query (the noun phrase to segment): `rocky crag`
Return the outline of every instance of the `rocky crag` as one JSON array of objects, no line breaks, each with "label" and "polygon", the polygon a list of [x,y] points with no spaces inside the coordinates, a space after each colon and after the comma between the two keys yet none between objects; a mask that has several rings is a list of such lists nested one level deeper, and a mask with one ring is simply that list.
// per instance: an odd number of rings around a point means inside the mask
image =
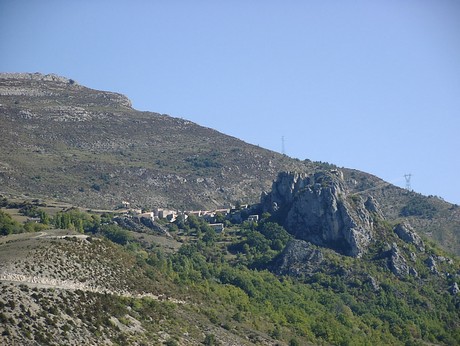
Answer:
[{"label": "rocky crag", "polygon": [[371,200],[365,202],[357,195],[350,195],[344,183],[342,173],[337,170],[327,172],[320,172],[310,175],[289,172],[280,174],[273,184],[271,193],[265,194],[262,198],[262,209],[276,215],[287,231],[299,239],[306,240],[317,245],[332,248],[345,255],[356,257],[361,257],[366,250],[373,236],[373,218],[371,213],[382,213],[377,208],[376,203]]},{"label": "rocky crag", "polygon": [[[453,263],[451,258],[440,255],[434,255],[432,250],[427,250],[427,246],[418,233],[407,220],[395,223],[388,221],[378,202],[372,195],[353,192],[348,188],[343,174],[340,170],[334,169],[327,171],[320,171],[311,175],[295,172],[281,172],[273,183],[271,192],[262,194],[260,207],[263,212],[269,212],[275,220],[282,224],[293,237],[282,252],[270,265],[270,270],[279,275],[289,275],[297,277],[311,277],[315,274],[335,265],[331,265],[331,250],[341,255],[378,263],[399,278],[433,275],[447,277],[452,275],[447,271],[440,273],[439,263]],[[378,289],[378,285],[373,277],[363,278]],[[336,273],[336,269],[331,269],[331,273]],[[451,292],[457,289],[452,286]],[[349,275],[344,272],[339,275]]]}]

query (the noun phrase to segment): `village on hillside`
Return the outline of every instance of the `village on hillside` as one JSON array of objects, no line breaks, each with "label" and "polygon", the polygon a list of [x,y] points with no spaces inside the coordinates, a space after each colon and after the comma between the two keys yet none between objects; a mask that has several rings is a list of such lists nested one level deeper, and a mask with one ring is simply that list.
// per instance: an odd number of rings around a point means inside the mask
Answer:
[{"label": "village on hillside", "polygon": [[[123,200],[117,211],[123,213],[127,217],[134,217],[140,220],[142,218],[147,219],[153,222],[160,220],[166,220],[171,223],[175,222],[179,216],[183,216],[185,221],[191,215],[202,218],[217,232],[222,232],[226,225],[222,222],[216,222],[217,216],[221,215],[222,217],[226,218],[230,215],[232,215],[234,220],[238,222],[248,221],[249,222],[259,222],[259,215],[255,214],[251,214],[252,210],[248,204],[244,205],[232,206],[229,208],[225,208],[210,210],[201,210],[181,211],[162,208],[156,208],[151,211],[146,211],[139,208],[135,208],[131,207],[131,203]],[[246,213],[240,213],[243,209]]]}]

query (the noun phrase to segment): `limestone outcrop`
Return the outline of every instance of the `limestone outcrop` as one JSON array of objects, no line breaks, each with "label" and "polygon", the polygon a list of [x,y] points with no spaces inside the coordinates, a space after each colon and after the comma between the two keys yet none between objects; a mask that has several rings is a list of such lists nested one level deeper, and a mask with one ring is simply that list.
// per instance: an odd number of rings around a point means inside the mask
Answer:
[{"label": "limestone outcrop", "polygon": [[124,95],[118,93],[110,92],[86,93],[86,95],[91,103],[87,105],[79,103],[75,106],[73,102],[81,97],[79,93],[85,93],[86,90],[91,90],[78,84],[75,80],[54,74],[28,73],[0,73],[0,96],[12,96],[33,97],[35,102],[41,98],[39,102],[51,98],[60,98],[64,97],[66,103],[58,102],[59,106],[53,105],[49,105],[50,111],[66,111],[70,116],[75,117],[74,110],[80,111],[93,103],[117,106],[122,106],[130,109],[132,105],[131,101]]},{"label": "limestone outcrop", "polygon": [[415,232],[408,222],[404,222],[399,224],[394,227],[394,231],[400,239],[401,239],[407,243],[415,245],[419,251],[424,251],[425,246],[423,242],[419,235]]},{"label": "limestone outcrop", "polygon": [[61,76],[54,74],[46,74],[46,75],[39,73],[0,73],[0,79],[20,79],[25,80],[44,81],[48,81],[64,83],[75,84],[77,83],[74,80]]},{"label": "limestone outcrop", "polygon": [[389,268],[392,272],[394,274],[397,276],[401,277],[405,276],[409,274],[410,268],[407,263],[405,257],[403,256],[396,243],[393,243],[389,254]]},{"label": "limestone outcrop", "polygon": [[364,204],[365,208],[370,212],[375,214],[375,215],[381,219],[384,219],[384,216],[377,201],[371,196],[369,196]]},{"label": "limestone outcrop", "polygon": [[277,179],[273,184],[271,192],[263,194],[261,201],[263,210],[276,215],[287,231],[299,239],[305,240],[317,245],[331,248],[342,254],[355,257],[361,257],[366,250],[373,237],[373,218],[371,213],[379,213],[376,203],[366,202],[372,210],[368,210],[359,195],[349,195],[344,182],[342,172],[337,170],[318,172],[310,176],[305,174],[290,172],[280,173]]},{"label": "limestone outcrop", "polygon": [[289,241],[282,253],[277,257],[272,266],[272,271],[279,275],[283,275],[300,276],[310,274],[316,271],[320,266],[324,259],[322,252],[312,244],[302,240],[292,239],[294,240]]},{"label": "limestone outcrop", "polygon": [[428,267],[433,274],[439,274],[439,273],[436,260],[435,259],[433,256],[429,256],[425,262]]}]

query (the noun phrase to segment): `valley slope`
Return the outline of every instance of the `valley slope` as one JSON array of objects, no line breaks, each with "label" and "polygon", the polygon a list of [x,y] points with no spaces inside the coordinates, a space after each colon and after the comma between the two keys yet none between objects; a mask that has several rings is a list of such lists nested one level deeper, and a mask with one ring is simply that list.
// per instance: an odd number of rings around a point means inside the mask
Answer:
[{"label": "valley slope", "polygon": [[[206,209],[227,206],[237,203],[258,203],[261,191],[269,191],[272,182],[280,171],[296,171],[310,174],[318,170],[333,168],[335,166],[306,160],[300,161],[250,144],[186,120],[156,113],[137,111],[131,107],[131,103],[125,96],[115,93],[89,89],[70,79],[58,76],[26,73],[10,74],[2,73],[0,77],[0,126],[2,133],[0,140],[0,194],[54,199],[89,208],[113,208],[125,201],[142,208],[167,207],[177,209]],[[342,169],[348,193],[375,197],[387,221],[396,222],[408,220],[419,233],[438,242],[450,252],[460,254],[460,208],[435,197],[427,197],[393,186],[370,174],[350,169]],[[305,145],[320,145],[315,142]]]}]

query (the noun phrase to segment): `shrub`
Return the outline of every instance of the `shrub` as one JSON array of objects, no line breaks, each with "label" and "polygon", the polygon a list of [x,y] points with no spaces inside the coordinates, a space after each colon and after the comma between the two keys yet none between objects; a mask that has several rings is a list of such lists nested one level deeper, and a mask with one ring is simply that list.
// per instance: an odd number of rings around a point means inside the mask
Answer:
[{"label": "shrub", "polygon": [[103,235],[112,241],[121,245],[125,245],[130,241],[132,240],[132,237],[129,232],[116,225],[104,225],[101,227],[101,231]]},{"label": "shrub", "polygon": [[11,216],[5,212],[4,212],[0,210],[0,235],[6,235],[14,233],[19,233],[23,231],[23,229],[21,225],[17,221],[13,220]]},{"label": "shrub", "polygon": [[207,334],[203,343],[204,345],[211,346],[219,345],[219,344],[214,334]]},{"label": "shrub", "polygon": [[418,216],[429,219],[433,217],[436,212],[436,208],[425,198],[421,196],[416,195],[408,201],[408,203],[402,208],[400,212],[400,216]]}]

